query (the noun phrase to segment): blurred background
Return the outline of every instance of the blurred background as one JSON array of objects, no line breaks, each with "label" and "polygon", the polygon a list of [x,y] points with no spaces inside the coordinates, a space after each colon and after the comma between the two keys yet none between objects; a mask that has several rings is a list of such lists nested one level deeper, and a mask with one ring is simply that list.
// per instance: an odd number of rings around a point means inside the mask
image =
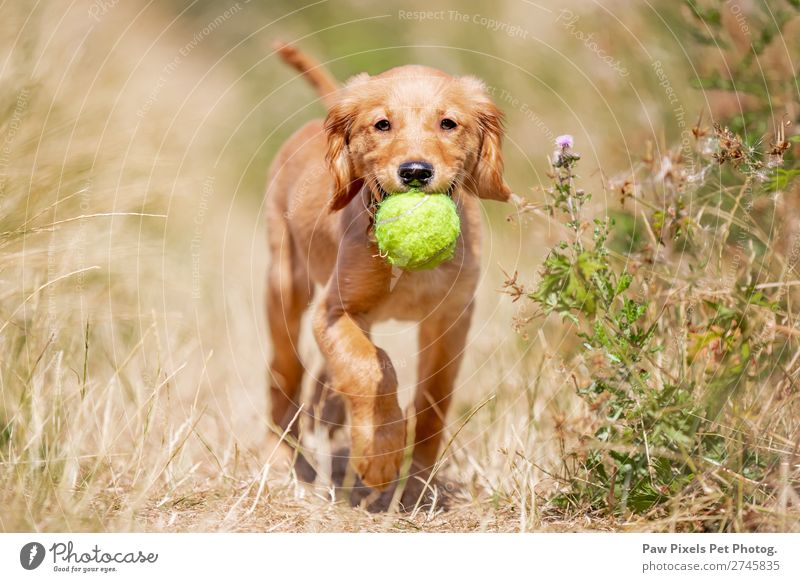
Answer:
[{"label": "blurred background", "polygon": [[[698,9],[680,2],[506,0],[487,2],[321,0],[316,2],[221,0],[83,0],[72,3],[49,1],[3,4],[0,21],[0,306],[0,528],[5,529],[348,529],[384,526],[349,514],[323,517],[297,505],[314,501],[289,479],[269,488],[272,449],[266,446],[266,363],[270,353],[262,301],[267,257],[263,197],[270,158],[289,135],[309,119],[324,116],[325,110],[308,84],[278,60],[270,47],[275,38],[292,42],[324,63],[340,81],[360,72],[376,73],[397,65],[419,63],[483,79],[506,116],[505,155],[508,181],[519,195],[540,204],[555,135],[572,134],[583,159],[580,171],[598,209],[612,211],[617,203],[616,186],[644,156],[685,140],[702,112],[706,120],[747,109],[747,95],[722,95],[698,82],[716,70],[724,84],[726,67],[769,21],[771,10],[758,2],[713,2],[702,8],[729,32],[729,44],[716,47],[697,33]],[[526,439],[543,467],[558,456],[552,421],[574,405],[563,389],[567,375],[538,376],[545,355],[558,353],[565,326],[539,322],[518,334],[511,323],[526,312],[499,292],[508,271],[529,283],[558,233],[543,215],[512,216],[512,208],[485,203],[484,269],[476,316],[450,429],[454,433],[466,411],[496,393],[456,441],[454,467],[475,498],[495,500],[488,514],[463,518],[471,529],[544,527],[521,520],[511,501],[519,492],[504,479],[516,462],[500,452]],[[399,371],[405,400],[413,382],[415,333],[409,325],[387,324],[376,330],[375,342],[389,350]],[[794,77],[796,20],[781,38],[768,38],[766,82]],[[797,91],[775,93],[775,115],[797,114]],[[308,333],[299,348],[312,371],[319,357]],[[530,464],[525,469],[535,482],[547,476]]]}]

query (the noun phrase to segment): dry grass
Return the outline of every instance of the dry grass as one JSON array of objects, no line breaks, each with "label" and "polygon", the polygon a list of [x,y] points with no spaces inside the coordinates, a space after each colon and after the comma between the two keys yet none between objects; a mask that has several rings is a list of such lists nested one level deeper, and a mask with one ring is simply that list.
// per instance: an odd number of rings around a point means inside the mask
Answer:
[{"label": "dry grass", "polygon": [[[0,60],[4,63],[0,101],[0,131],[7,137],[0,168],[3,179],[0,195],[0,531],[495,531],[674,530],[693,518],[691,507],[674,508],[661,520],[617,520],[555,510],[550,502],[565,449],[582,433],[587,417],[561,360],[567,334],[552,323],[524,339],[509,328],[517,307],[498,293],[504,278],[499,267],[533,269],[526,248],[543,249],[556,235],[539,222],[507,225],[500,210],[488,209],[484,278],[479,291],[479,308],[448,431],[454,438],[443,472],[459,486],[450,511],[379,515],[331,501],[329,491],[298,484],[268,436],[264,378],[269,351],[262,309],[265,238],[255,196],[241,191],[240,162],[228,164],[229,141],[250,102],[230,65],[217,66],[200,47],[168,69],[188,37],[170,26],[172,14],[118,4],[96,23],[81,7],[67,10],[58,2],[43,2],[35,8],[2,6]],[[408,402],[415,364],[413,328],[395,324],[379,326],[374,337],[393,356],[400,375],[403,402]],[[541,151],[542,135],[527,132],[509,151]],[[310,370],[316,370],[319,357],[307,335],[300,345]],[[551,124],[574,122],[571,112],[553,113]],[[507,104],[512,121],[527,115]]]},{"label": "dry grass", "polygon": [[[218,129],[238,118],[239,98],[225,68],[206,75],[202,54],[191,55],[167,70],[184,44],[169,36],[154,40],[167,18],[152,9],[137,17],[135,9],[116,6],[97,24],[78,8],[66,12],[54,1],[34,10],[5,7],[3,53],[8,59],[2,101],[8,147],[0,224],[0,392],[0,527],[4,530],[309,530],[508,530],[541,528],[533,487],[542,475],[530,465],[520,469],[508,444],[556,453],[530,422],[543,423],[543,399],[534,414],[520,387],[527,348],[506,329],[513,311],[500,303],[498,269],[482,282],[482,309],[457,405],[462,414],[495,391],[498,400],[475,417],[454,444],[448,470],[466,485],[462,499],[451,513],[428,516],[378,516],[337,504],[286,475],[267,474],[274,460],[268,438],[264,381],[268,352],[261,301],[266,259],[263,226],[251,203],[238,201],[229,193],[238,178],[215,166],[221,154],[208,135],[222,143],[226,134]],[[388,325],[375,330],[377,339],[395,355],[407,402],[416,358],[404,348],[414,337],[412,328]],[[496,265],[497,250],[521,241],[491,239],[487,266]],[[301,345],[312,371],[318,356],[308,336]]]}]

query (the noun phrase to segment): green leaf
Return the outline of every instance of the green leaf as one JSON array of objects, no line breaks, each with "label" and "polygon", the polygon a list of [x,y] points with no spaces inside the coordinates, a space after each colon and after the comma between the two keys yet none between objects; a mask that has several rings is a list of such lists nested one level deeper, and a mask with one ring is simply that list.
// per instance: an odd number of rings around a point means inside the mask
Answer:
[{"label": "green leaf", "polygon": [[798,176],[800,176],[800,168],[790,168],[792,169],[777,168],[771,179],[764,184],[764,189],[769,192],[782,191],[786,190],[791,181]]}]

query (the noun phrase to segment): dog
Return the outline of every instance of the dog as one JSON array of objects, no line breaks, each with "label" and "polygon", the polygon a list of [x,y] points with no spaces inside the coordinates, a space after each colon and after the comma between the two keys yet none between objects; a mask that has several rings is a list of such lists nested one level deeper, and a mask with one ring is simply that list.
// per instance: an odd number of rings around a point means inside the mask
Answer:
[{"label": "dog", "polygon": [[[422,482],[431,476],[441,445],[445,420],[468,334],[480,271],[481,228],[479,198],[511,203],[515,198],[503,177],[503,116],[480,80],[471,76],[454,77],[436,69],[417,65],[400,66],[374,76],[359,73],[340,87],[325,69],[294,46],[277,42],[274,50],[314,86],[327,108],[326,120],[314,120],[297,130],[278,151],[270,168],[266,197],[266,214],[270,261],[267,278],[266,311],[273,349],[267,377],[273,424],[296,435],[303,367],[297,352],[301,320],[317,289],[322,289],[313,314],[313,332],[326,364],[317,376],[313,409],[329,426],[343,425],[349,415],[350,464],[365,485],[380,492],[396,481],[407,444],[407,424],[397,398],[397,377],[388,354],[371,340],[370,329],[374,323],[394,318],[418,322],[419,346],[418,383],[414,401],[411,476]],[[390,194],[413,188],[426,192],[447,192],[456,204],[462,228],[453,259],[427,271],[397,271],[381,257],[372,233],[376,204]]]}]

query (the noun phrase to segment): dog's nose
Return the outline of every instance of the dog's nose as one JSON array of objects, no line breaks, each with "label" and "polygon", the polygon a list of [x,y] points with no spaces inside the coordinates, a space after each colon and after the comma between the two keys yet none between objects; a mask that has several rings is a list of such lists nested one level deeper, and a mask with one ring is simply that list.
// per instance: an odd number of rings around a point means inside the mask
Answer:
[{"label": "dog's nose", "polygon": [[424,185],[429,182],[433,175],[433,166],[427,162],[421,161],[410,161],[400,165],[398,169],[398,174],[404,185]]}]

